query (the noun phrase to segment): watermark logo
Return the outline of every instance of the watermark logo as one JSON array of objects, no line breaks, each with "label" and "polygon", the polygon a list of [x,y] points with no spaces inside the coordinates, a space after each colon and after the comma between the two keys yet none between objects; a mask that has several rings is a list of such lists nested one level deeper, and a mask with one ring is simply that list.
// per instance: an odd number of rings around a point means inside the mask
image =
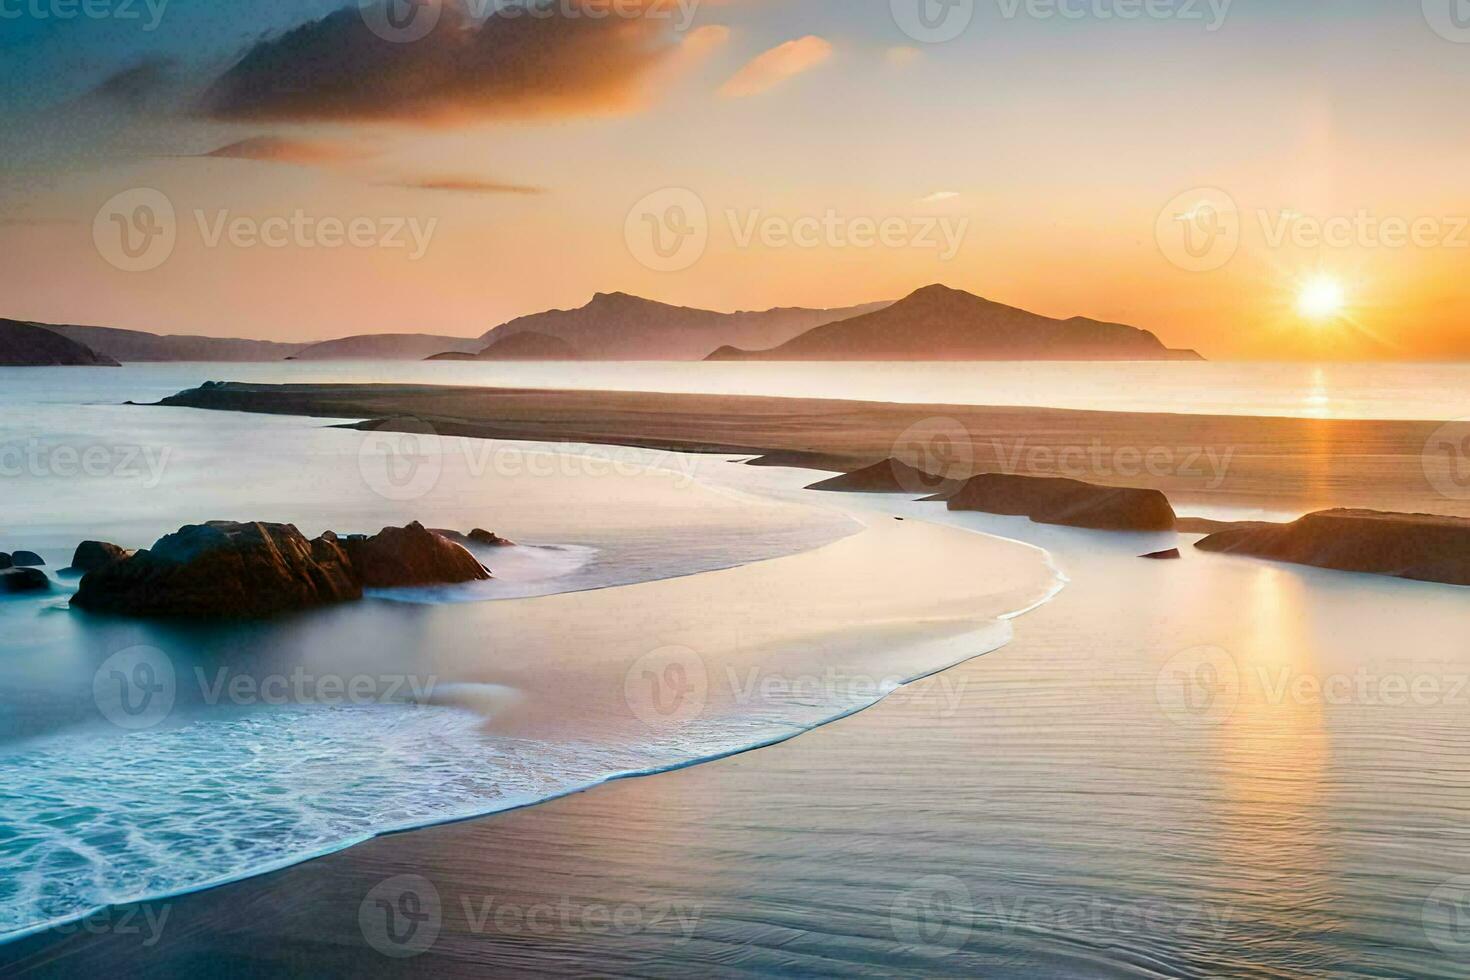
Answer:
[{"label": "watermark logo", "polygon": [[1423,470],[1429,485],[1446,499],[1457,500],[1470,500],[1470,419],[1460,419],[1441,426],[1427,439],[1421,459]]},{"label": "watermark logo", "polygon": [[626,244],[634,258],[648,269],[657,272],[677,272],[689,269],[703,257],[709,241],[709,223],[706,205],[700,196],[687,188],[665,188],[649,194],[636,203],[627,214],[624,231]]},{"label": "watermark logo", "polygon": [[146,14],[147,19],[140,28],[145,34],[157,30],[169,0],[3,0],[0,4],[0,20],[30,19],[40,21],[70,21],[79,19],[96,20],[143,21]]},{"label": "watermark logo", "polygon": [[1433,890],[1427,898],[1422,909],[1422,923],[1425,935],[1434,946],[1445,953],[1462,958],[1470,953],[1470,876],[1458,876],[1447,881]]},{"label": "watermark logo", "polygon": [[433,426],[420,420],[405,420],[395,423],[395,430],[381,429],[365,432],[358,454],[359,471],[366,485],[375,493],[387,500],[398,502],[407,502],[422,499],[436,488],[443,474],[445,449],[443,441]]},{"label": "watermark logo", "polygon": [[1423,11],[1426,21],[1434,32],[1445,39],[1455,43],[1470,44],[1470,0],[1422,0]]},{"label": "watermark logo", "polygon": [[368,892],[359,906],[358,920],[361,933],[369,945],[383,955],[397,959],[411,958],[429,950],[437,940],[442,926],[442,906],[439,894],[432,882],[422,876],[409,874],[398,876],[382,881]]},{"label": "watermark logo", "polygon": [[177,242],[177,224],[175,210],[169,198],[160,191],[150,188],[132,188],[115,195],[102,205],[94,217],[93,240],[99,255],[117,269],[132,273],[149,271],[158,268],[171,256]]},{"label": "watermark logo", "polygon": [[847,215],[830,208],[821,214],[809,214],[793,217],[769,214],[760,209],[728,209],[725,213],[731,238],[737,248],[744,250],[758,243],[766,249],[800,248],[918,250],[935,252],[939,262],[950,262],[960,253],[968,234],[971,218],[933,215]]},{"label": "watermark logo", "polygon": [[156,726],[170,714],[176,700],[177,680],[172,660],[159,649],[141,644],[110,655],[98,668],[93,679],[94,701],[103,717],[118,727],[129,730],[142,730]]},{"label": "watermark logo", "polygon": [[890,0],[891,13],[895,24],[908,36],[919,43],[933,44],[944,43],[957,39],[968,29],[975,15],[975,0]]},{"label": "watermark logo", "polygon": [[931,495],[956,490],[975,472],[974,444],[968,429],[956,419],[945,417],[932,417],[921,420],[905,429],[894,442],[892,456],[901,461],[911,461],[915,471],[899,470],[895,472],[896,481],[906,493]]},{"label": "watermark logo", "polygon": [[689,723],[701,715],[708,701],[709,677],[705,662],[693,649],[680,646],[669,646],[651,652],[638,659],[625,674],[624,694],[626,703],[637,718],[652,729]]},{"label": "watermark logo", "polygon": [[932,875],[921,878],[903,891],[892,904],[889,915],[890,927],[895,938],[903,943],[918,947],[932,955],[944,957],[959,951],[967,942],[973,926],[974,906],[970,889],[963,881],[948,875]]},{"label": "watermark logo", "polygon": [[1241,685],[1238,665],[1229,652],[1218,646],[1201,646],[1186,650],[1172,657],[1157,674],[1155,690],[1156,700],[1167,717],[1176,724],[1192,726],[1214,724],[1224,721],[1233,713],[1239,701]]},{"label": "watermark logo", "polygon": [[359,13],[364,23],[373,34],[390,43],[411,43],[422,39],[431,33],[439,23],[443,9],[443,0],[359,0]]},{"label": "watermark logo", "polygon": [[1176,195],[1157,216],[1155,232],[1157,244],[1166,258],[1179,268],[1193,272],[1207,272],[1222,268],[1232,260],[1240,247],[1241,237],[1241,217],[1235,201],[1228,193],[1217,188],[1198,188]]}]

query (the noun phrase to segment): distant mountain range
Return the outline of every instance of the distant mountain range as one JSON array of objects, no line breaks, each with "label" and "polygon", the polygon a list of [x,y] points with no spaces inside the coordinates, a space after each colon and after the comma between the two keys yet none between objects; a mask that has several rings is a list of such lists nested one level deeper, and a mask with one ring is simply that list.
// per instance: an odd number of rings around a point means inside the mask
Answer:
[{"label": "distant mountain range", "polygon": [[119,366],[117,361],[42,325],[24,321],[0,319],[0,366]]},{"label": "distant mountain range", "polygon": [[1202,360],[1197,351],[1169,349],[1151,332],[1130,326],[1077,317],[1062,321],[1001,304],[938,284],[923,288],[879,311],[827,323],[769,349],[742,349],[734,345],[718,348],[708,360],[849,361],[1048,360]]},{"label": "distant mountain range", "polygon": [[[582,359],[599,360],[701,361],[720,345],[767,347],[784,343],[804,331],[828,322],[883,309],[885,302],[838,309],[778,308],[764,311],[725,313],[670,305],[622,293],[599,293],[585,306],[572,310],[554,310],[514,319],[487,332],[482,339],[488,346],[522,333],[537,333],[569,344]],[[486,359],[500,359],[501,354],[490,348]]]},{"label": "distant mountain range", "polygon": [[[508,321],[475,338],[420,334],[368,334],[308,344],[154,333],[106,327],[23,323],[76,343],[93,356],[113,361],[450,360],[522,361],[631,360],[662,361],[734,360],[914,361],[925,360],[1198,360],[1196,351],[1169,349],[1147,330],[1080,317],[1060,321],[936,284],[918,290],[902,300],[831,309],[786,308],[728,313],[670,305],[622,293],[599,293],[581,308],[537,313]],[[63,350],[49,345],[30,356],[66,357]],[[16,338],[14,357],[23,356]]]}]

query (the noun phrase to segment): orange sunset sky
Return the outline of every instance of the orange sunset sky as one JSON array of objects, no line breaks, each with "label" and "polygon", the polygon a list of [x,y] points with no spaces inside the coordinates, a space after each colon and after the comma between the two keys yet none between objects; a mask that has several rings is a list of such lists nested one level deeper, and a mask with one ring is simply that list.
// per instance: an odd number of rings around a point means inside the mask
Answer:
[{"label": "orange sunset sky", "polygon": [[[624,12],[595,19],[575,0],[546,18],[476,17],[446,7],[424,38],[385,42],[356,3],[164,4],[153,21],[23,19],[4,26],[13,79],[0,103],[5,168],[0,183],[0,316],[182,333],[301,340],[383,331],[476,335],[515,315],[585,303],[595,291],[621,290],[668,302],[723,310],[842,305],[896,297],[935,281],[1054,316],[1084,315],[1138,325],[1213,359],[1463,358],[1470,354],[1470,138],[1462,123],[1470,73],[1470,44],[1415,3],[1244,0],[1163,4],[1166,16],[1122,18],[1109,0],[1078,2],[1065,16],[1033,4],[976,0],[955,37],[916,36],[899,0],[707,0],[659,9],[659,0],[626,0]],[[210,241],[211,223],[299,215],[431,228],[423,249]],[[125,272],[96,243],[99,208],[139,187],[159,191],[174,209],[174,245],[157,267]],[[652,269],[629,238],[630,208],[666,187],[692,192],[705,210],[703,251],[683,269]],[[741,228],[828,218],[847,230],[863,220],[964,230],[954,254],[912,243],[742,241]],[[1212,229],[1226,228],[1228,256],[1181,257],[1177,241],[1204,201]],[[1326,281],[1339,296],[1326,310],[1303,310],[1302,296]]]}]

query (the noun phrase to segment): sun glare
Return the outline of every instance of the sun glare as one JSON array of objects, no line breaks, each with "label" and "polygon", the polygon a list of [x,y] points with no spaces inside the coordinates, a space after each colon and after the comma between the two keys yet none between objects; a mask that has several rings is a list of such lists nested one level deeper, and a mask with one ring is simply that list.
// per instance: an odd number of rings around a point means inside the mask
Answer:
[{"label": "sun glare", "polygon": [[1297,307],[1300,314],[1308,319],[1323,320],[1339,316],[1344,310],[1346,299],[1344,291],[1339,282],[1329,277],[1319,276],[1305,283],[1298,294]]}]

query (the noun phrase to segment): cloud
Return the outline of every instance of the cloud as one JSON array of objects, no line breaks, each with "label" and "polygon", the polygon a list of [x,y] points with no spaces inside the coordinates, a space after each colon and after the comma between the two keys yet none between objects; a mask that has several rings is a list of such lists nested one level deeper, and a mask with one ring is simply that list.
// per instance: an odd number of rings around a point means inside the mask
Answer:
[{"label": "cloud", "polygon": [[919,204],[925,204],[938,203],[955,199],[960,196],[959,192],[951,191],[938,191],[917,200]]},{"label": "cloud", "polygon": [[305,165],[321,165],[354,161],[373,156],[376,152],[358,144],[313,140],[301,140],[275,136],[256,136],[237,141],[200,155],[206,157],[248,160]]},{"label": "cloud", "polygon": [[766,92],[788,79],[812,69],[827,61],[833,53],[832,45],[825,39],[812,35],[785,43],[763,53],[747,64],[720,89],[720,94],[729,97],[746,97]]},{"label": "cloud", "polygon": [[543,187],[480,180],[476,178],[450,177],[427,177],[425,178],[408,178],[382,185],[403,188],[421,190],[478,194],[539,195],[547,192]]},{"label": "cloud", "polygon": [[148,57],[110,75],[90,90],[82,101],[100,100],[134,109],[141,109],[157,101],[174,96],[177,84],[177,64],[172,58]]},{"label": "cloud", "polygon": [[[372,16],[355,5],[256,44],[209,86],[200,105],[204,114],[220,120],[314,121],[385,121],[428,126],[483,120],[614,114],[637,110],[649,99],[647,79],[684,47],[674,29],[665,0],[622,0],[617,10],[648,10],[649,16],[619,16],[609,11],[606,0],[562,0],[545,16],[491,16],[481,22],[448,0],[422,0],[416,9],[434,25],[415,41],[387,40],[385,23],[369,27]],[[695,31],[688,40],[709,41],[708,28]],[[602,17],[590,16],[593,6],[602,10]]]}]

